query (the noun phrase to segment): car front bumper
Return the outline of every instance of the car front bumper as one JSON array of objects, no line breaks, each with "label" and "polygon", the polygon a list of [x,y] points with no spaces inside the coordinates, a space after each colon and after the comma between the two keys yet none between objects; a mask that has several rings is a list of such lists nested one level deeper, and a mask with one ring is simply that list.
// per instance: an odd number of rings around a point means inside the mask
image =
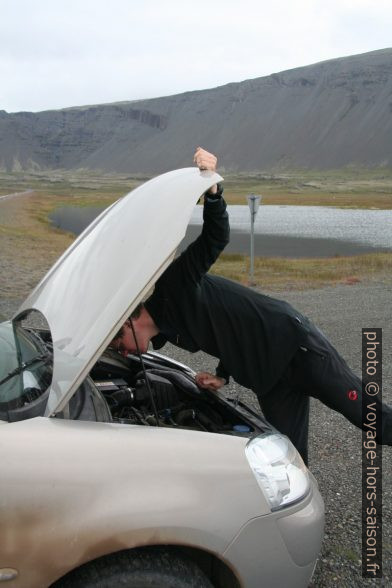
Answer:
[{"label": "car front bumper", "polygon": [[306,588],[311,578],[322,543],[324,527],[324,504],[313,476],[311,476],[311,491],[304,500],[297,504],[266,516],[258,517],[249,521],[240,531],[225,551],[223,555],[227,563],[234,570],[242,588],[259,588],[263,586],[270,588]]}]

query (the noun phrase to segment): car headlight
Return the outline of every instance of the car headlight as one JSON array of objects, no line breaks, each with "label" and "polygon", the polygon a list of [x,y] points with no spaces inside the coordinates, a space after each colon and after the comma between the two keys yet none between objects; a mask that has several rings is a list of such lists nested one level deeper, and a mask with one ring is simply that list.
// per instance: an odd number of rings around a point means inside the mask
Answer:
[{"label": "car headlight", "polygon": [[302,498],[309,492],[310,486],[309,473],[301,457],[291,442],[286,436],[279,434],[264,434],[249,441],[245,449],[247,459],[259,485],[266,497],[272,510],[276,510],[286,506]]}]

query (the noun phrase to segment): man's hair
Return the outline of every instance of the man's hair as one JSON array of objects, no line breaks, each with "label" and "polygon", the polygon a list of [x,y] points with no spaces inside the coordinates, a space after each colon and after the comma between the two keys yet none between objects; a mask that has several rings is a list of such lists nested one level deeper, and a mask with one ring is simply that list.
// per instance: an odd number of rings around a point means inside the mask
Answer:
[{"label": "man's hair", "polygon": [[[140,315],[143,307],[144,307],[143,303],[139,303],[128,318],[128,320],[137,319]],[[122,337],[124,329],[123,324],[121,327],[113,338],[112,341]]]}]

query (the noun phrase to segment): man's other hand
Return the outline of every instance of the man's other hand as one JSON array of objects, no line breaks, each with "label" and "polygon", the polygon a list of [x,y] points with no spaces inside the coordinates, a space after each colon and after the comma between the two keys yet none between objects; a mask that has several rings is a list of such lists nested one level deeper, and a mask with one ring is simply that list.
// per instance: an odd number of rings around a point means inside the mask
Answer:
[{"label": "man's other hand", "polygon": [[207,372],[201,372],[195,375],[195,379],[198,386],[205,389],[215,392],[219,389],[225,385],[225,380],[217,376]]}]

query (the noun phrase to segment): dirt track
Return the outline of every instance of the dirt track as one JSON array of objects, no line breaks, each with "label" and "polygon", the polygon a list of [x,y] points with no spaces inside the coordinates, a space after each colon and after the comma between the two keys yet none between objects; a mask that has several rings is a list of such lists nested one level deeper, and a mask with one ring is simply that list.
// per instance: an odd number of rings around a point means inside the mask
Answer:
[{"label": "dirt track", "polygon": [[32,192],[25,192],[0,199],[0,273],[1,277],[0,290],[0,315],[7,316],[14,311],[18,304],[41,278],[66,247],[71,243],[72,239],[69,235],[54,231],[48,231],[44,225],[34,218],[34,211],[36,195]]}]

